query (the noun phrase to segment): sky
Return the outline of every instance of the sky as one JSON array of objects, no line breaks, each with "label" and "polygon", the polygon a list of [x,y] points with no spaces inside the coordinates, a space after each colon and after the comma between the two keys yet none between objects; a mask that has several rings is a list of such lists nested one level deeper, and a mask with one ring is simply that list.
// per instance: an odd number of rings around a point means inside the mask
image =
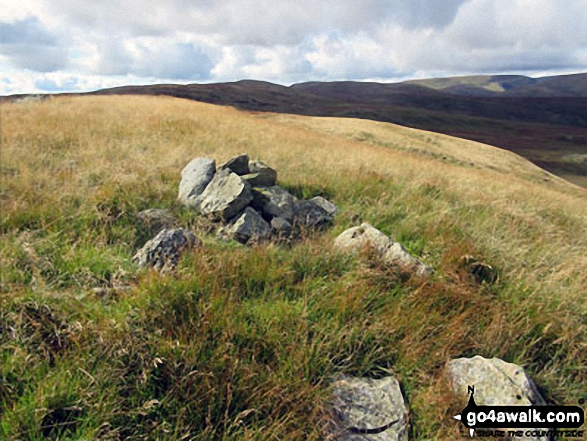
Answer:
[{"label": "sky", "polygon": [[534,77],[587,71],[587,0],[205,0],[0,0],[0,95],[93,90],[121,85],[163,83],[203,83],[256,79],[287,85],[299,82],[344,80],[394,82],[411,79],[474,74],[522,74]]}]

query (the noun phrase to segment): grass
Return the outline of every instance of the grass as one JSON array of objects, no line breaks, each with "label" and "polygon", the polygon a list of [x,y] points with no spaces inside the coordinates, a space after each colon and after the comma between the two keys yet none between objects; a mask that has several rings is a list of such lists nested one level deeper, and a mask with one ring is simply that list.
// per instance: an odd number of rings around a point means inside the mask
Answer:
[{"label": "grass", "polygon": [[[412,439],[454,439],[460,431],[450,417],[463,407],[447,387],[443,368],[450,358],[476,355],[493,356],[525,366],[550,403],[574,404],[586,395],[586,288],[587,208],[585,192],[545,173],[512,154],[466,141],[369,121],[252,114],[215,106],[164,97],[84,97],[2,105],[0,273],[0,438],[11,440],[72,439],[194,439],[321,439],[328,419],[329,383],[340,373],[378,378],[393,373],[402,384],[410,409],[410,432]],[[219,162],[244,151],[276,167],[282,185],[301,197],[325,195],[342,209],[331,229],[311,234],[291,246],[222,244],[209,235],[207,224],[175,202],[181,168],[195,156],[211,156]],[[205,246],[185,256],[174,274],[164,275],[137,270],[129,260],[147,238],[137,226],[136,213],[150,207],[169,207],[182,223],[204,239]],[[366,220],[401,242],[437,271],[430,281],[412,279],[379,265],[367,255],[358,258],[342,257],[331,250],[333,238],[345,229]],[[500,277],[494,284],[479,284],[458,263],[468,253],[496,268]]]}]

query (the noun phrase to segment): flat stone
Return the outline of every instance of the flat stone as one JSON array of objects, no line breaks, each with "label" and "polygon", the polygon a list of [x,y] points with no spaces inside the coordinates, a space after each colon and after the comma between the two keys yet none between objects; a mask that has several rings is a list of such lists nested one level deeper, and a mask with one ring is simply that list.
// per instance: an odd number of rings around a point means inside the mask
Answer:
[{"label": "flat stone", "polygon": [[347,229],[336,238],[333,246],[340,251],[348,253],[356,253],[364,249],[369,248],[374,251],[381,262],[387,265],[398,265],[405,269],[413,272],[419,276],[429,276],[433,273],[432,269],[414,257],[410,255],[400,243],[394,241],[389,237],[368,223],[364,223],[359,226]]},{"label": "flat stone", "polygon": [[242,154],[229,159],[226,163],[219,167],[219,170],[225,170],[227,169],[238,175],[246,175],[250,173],[249,164],[249,156],[246,154]]},{"label": "flat stone", "polygon": [[[468,397],[468,386],[474,386],[474,400],[477,405],[500,406],[518,405],[527,406],[533,405],[541,406],[546,404],[533,381],[527,376],[523,368],[515,364],[506,362],[497,358],[487,359],[480,356],[469,358],[461,358],[450,361],[447,366],[447,375],[454,390],[463,400],[465,405]],[[527,437],[519,437],[515,439],[538,441],[545,438]],[[526,431],[535,429],[523,429]]]},{"label": "flat stone", "polygon": [[198,208],[201,214],[207,215],[216,220],[226,221],[238,215],[252,201],[252,195],[249,185],[236,174],[227,169],[219,170],[199,198]]},{"label": "flat stone", "polygon": [[196,209],[197,203],[197,198],[202,194],[206,187],[212,180],[216,171],[215,161],[209,158],[197,157],[192,160],[183,170],[179,188],[178,199],[182,204]]},{"label": "flat stone", "polygon": [[333,427],[330,431],[329,438],[339,441],[407,441],[407,411],[398,381],[393,376],[377,380],[364,378],[344,377],[333,384],[332,401],[332,407],[334,416]]}]

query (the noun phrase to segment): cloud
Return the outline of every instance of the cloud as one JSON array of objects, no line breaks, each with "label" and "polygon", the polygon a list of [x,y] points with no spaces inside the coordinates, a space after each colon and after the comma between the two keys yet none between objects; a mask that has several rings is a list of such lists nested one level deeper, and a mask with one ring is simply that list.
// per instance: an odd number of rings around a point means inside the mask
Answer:
[{"label": "cloud", "polygon": [[125,75],[130,74],[145,77],[158,78],[174,80],[190,80],[195,81],[209,79],[211,71],[214,65],[210,57],[203,48],[193,42],[175,42],[162,39],[154,39],[134,39],[123,41],[108,39],[100,45],[100,58],[96,67],[96,72],[108,75]]},{"label": "cloud", "polygon": [[[337,0],[286,0],[279,2],[266,0],[45,0],[6,0],[8,7],[0,11],[0,73],[6,74],[7,67],[37,72],[36,77],[25,83],[34,87],[72,87],[63,81],[45,82],[47,72],[60,73],[60,78],[79,77],[78,88],[115,82],[190,82],[227,81],[249,78],[272,81],[283,84],[313,80],[352,80],[375,79],[382,81],[415,77],[483,73],[545,73],[587,70],[587,26],[584,22],[587,0],[556,2],[549,0]],[[87,83],[80,79],[92,77]]]},{"label": "cloud", "polygon": [[7,59],[13,66],[40,72],[48,72],[58,70],[68,66],[68,51],[59,35],[48,30],[37,17],[29,17],[12,22],[0,22],[0,54]]}]

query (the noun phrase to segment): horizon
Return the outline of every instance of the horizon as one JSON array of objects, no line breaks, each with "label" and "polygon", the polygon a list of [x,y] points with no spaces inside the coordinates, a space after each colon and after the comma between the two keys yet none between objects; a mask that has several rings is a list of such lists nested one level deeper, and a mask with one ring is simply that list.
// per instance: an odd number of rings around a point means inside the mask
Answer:
[{"label": "horizon", "polygon": [[581,75],[587,74],[587,71],[580,71],[564,73],[555,72],[551,73],[542,73],[538,75],[534,75],[517,73],[491,73],[469,74],[420,78],[393,79],[389,80],[367,79],[356,80],[352,79],[344,79],[324,80],[312,79],[305,81],[290,83],[280,83],[276,81],[263,80],[252,78],[242,78],[233,80],[223,81],[189,82],[152,82],[122,83],[108,87],[81,90],[79,89],[52,91],[43,91],[21,92],[6,94],[0,94],[1,97],[6,97],[22,95],[51,95],[85,93],[97,92],[97,91],[117,88],[122,87],[142,87],[166,85],[181,85],[185,86],[192,85],[227,84],[234,84],[247,81],[271,84],[285,87],[289,87],[300,84],[313,83],[329,83],[348,82],[382,84],[399,84],[407,82],[443,79],[452,79],[474,77],[498,77],[517,76],[535,79]]}]

